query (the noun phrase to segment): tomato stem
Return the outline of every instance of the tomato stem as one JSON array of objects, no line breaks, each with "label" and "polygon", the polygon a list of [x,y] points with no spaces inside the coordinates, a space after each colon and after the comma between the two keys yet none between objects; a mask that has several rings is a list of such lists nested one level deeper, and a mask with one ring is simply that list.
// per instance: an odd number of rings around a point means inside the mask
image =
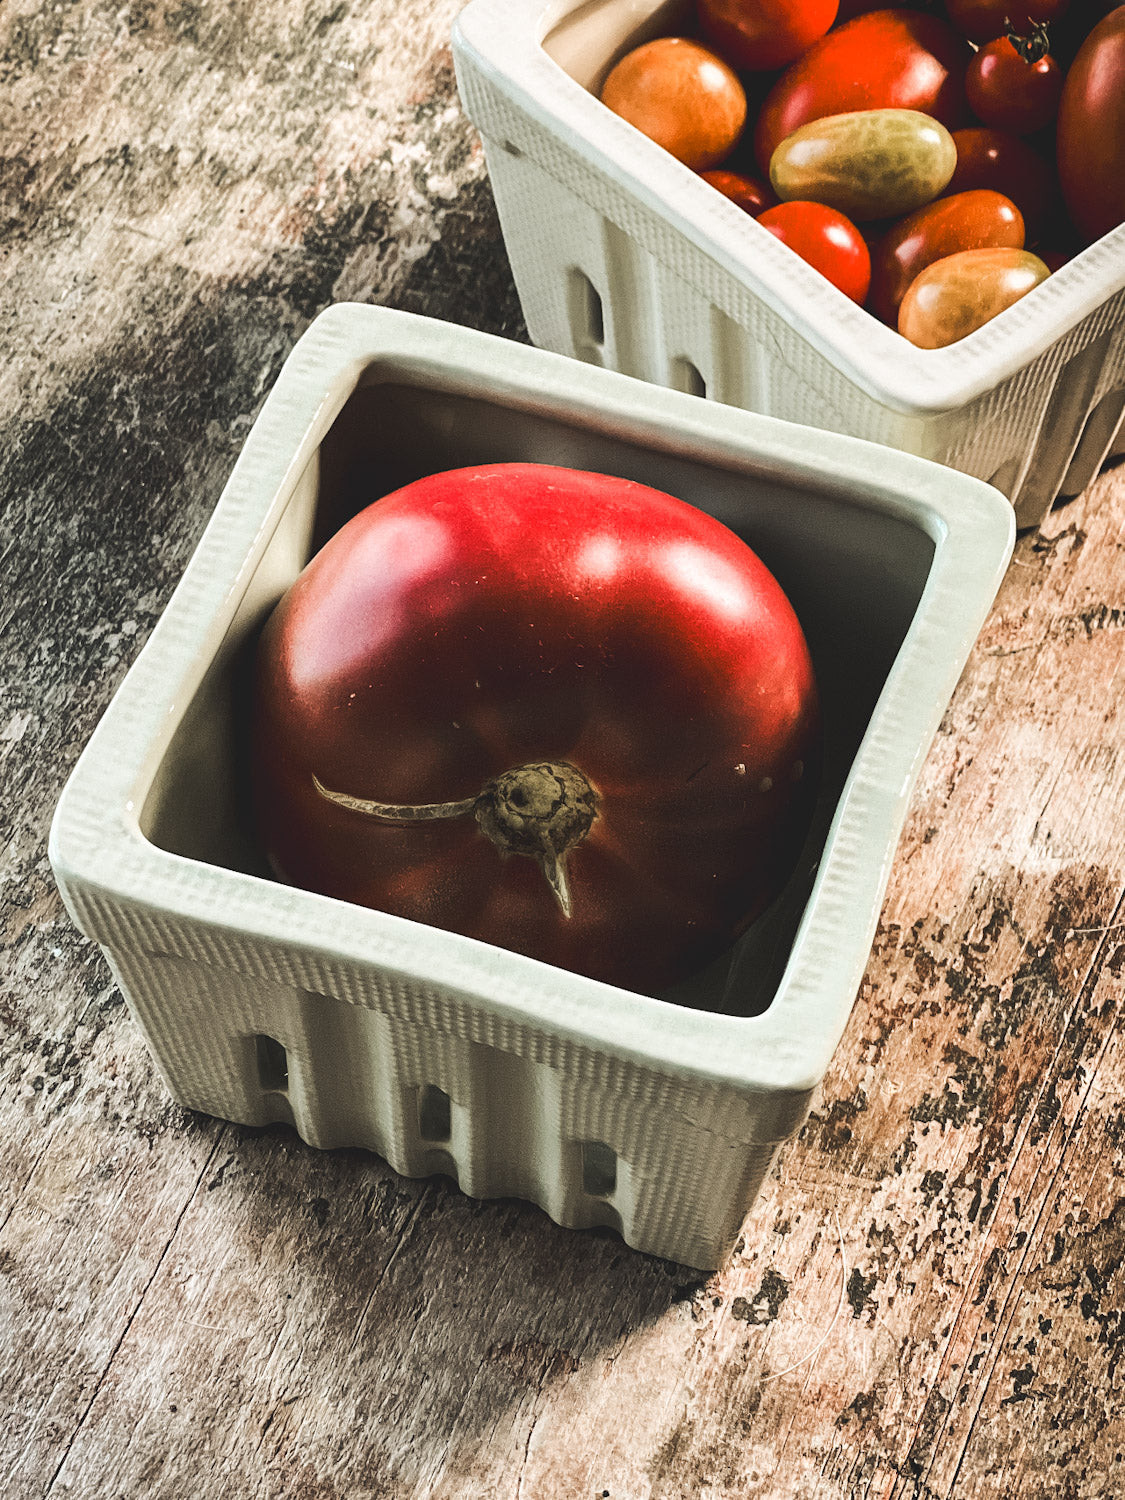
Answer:
[{"label": "tomato stem", "polygon": [[473,798],[452,802],[425,804],[391,804],[357,797],[331,790],[324,785],[314,773],[312,778],[316,791],[327,800],[341,807],[386,821],[395,822],[423,821],[456,817],[473,813],[479,799]]},{"label": "tomato stem", "polygon": [[1017,34],[1012,27],[1010,20],[1006,19],[1008,40],[1023,62],[1031,67],[1049,53],[1050,44],[1048,28],[1045,22],[1032,22],[1030,31],[1025,35]]},{"label": "tomato stem", "polygon": [[598,794],[586,776],[570,763],[549,761],[518,766],[487,782],[477,797],[456,801],[421,804],[392,804],[329,790],[314,773],[312,780],[319,795],[338,806],[388,822],[407,823],[474,815],[479,826],[503,855],[520,854],[536,860],[564,915],[571,916],[572,904],[566,862],[569,852],[586,837],[598,814]]}]

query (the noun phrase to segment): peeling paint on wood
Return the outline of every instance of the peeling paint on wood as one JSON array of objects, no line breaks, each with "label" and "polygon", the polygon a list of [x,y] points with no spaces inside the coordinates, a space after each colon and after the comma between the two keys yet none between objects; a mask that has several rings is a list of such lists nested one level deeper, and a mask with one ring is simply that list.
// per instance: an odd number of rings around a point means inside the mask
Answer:
[{"label": "peeling paint on wood", "polygon": [[0,12],[0,408],[3,424],[0,758],[4,787],[0,929],[0,1468],[12,1497],[223,1496],[333,1500],[403,1497],[643,1500],[872,1497],[1110,1496],[1125,1452],[1125,1044],[1120,1023],[1125,967],[1125,745],[1119,709],[1125,672],[1125,469],[1109,472],[1020,547],[924,767],[855,1013],[801,1137],[784,1152],[729,1262],[711,1278],[636,1255],[606,1233],[568,1234],[522,1203],[473,1204],[445,1182],[407,1183],[361,1152],[317,1154],[280,1129],[249,1131],[188,1114],[168,1103],[98,954],[71,929],[49,877],[44,840],[58,790],[95,721],[165,604],[281,360],[318,309],[339,298],[378,301],[525,338],[476,139],[458,110],[447,41],[457,3],[141,0],[37,6],[22,0]]}]

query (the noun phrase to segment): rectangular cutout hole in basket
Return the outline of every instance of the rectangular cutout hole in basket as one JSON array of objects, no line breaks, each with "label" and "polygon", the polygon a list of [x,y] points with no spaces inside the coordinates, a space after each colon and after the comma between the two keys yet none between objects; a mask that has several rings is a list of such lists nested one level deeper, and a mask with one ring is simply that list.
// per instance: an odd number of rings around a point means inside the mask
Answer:
[{"label": "rectangular cutout hole in basket", "polygon": [[702,398],[707,397],[707,383],[697,366],[690,360],[685,357],[677,357],[671,363],[670,384],[673,389]]},{"label": "rectangular cutout hole in basket", "polygon": [[459,1186],[459,1175],[457,1163],[450,1152],[439,1148],[435,1148],[425,1153],[425,1169],[426,1175],[434,1176],[438,1175],[446,1177],[454,1184]]},{"label": "rectangular cutout hole in basket", "polygon": [[591,363],[601,363],[605,334],[604,310],[601,295],[588,276],[579,267],[571,267],[567,274],[567,310],[572,340],[577,357]]},{"label": "rectangular cutout hole in basket", "polygon": [[582,1142],[582,1184],[584,1193],[591,1197],[608,1198],[615,1192],[617,1183],[617,1155],[609,1146],[599,1141]]},{"label": "rectangular cutout hole in basket", "polygon": [[274,1038],[264,1034],[257,1034],[254,1039],[259,1086],[266,1092],[286,1092],[289,1085],[289,1076],[287,1052],[284,1046]]},{"label": "rectangular cutout hole in basket", "polygon": [[423,1141],[439,1143],[449,1141],[451,1134],[451,1104],[449,1096],[441,1089],[432,1085],[426,1085],[420,1090],[418,1104],[419,1133]]}]

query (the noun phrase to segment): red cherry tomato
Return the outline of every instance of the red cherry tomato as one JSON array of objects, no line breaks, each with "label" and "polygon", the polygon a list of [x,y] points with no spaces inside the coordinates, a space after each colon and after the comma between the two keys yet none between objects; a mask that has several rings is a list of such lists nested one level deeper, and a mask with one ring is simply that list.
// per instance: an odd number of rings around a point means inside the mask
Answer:
[{"label": "red cherry tomato", "polygon": [[836,23],[839,26],[859,15],[886,8],[885,0],[840,0]]},{"label": "red cherry tomato", "polygon": [[651,990],[691,971],[724,948],[777,892],[795,857],[816,734],[816,693],[809,655],[797,617],[774,577],[737,536],[695,507],[627,480],[547,466],[507,464],[435,474],[377,501],[345,525],[310,563],[270,617],[259,647],[254,711],[253,774],[262,840],[282,878],[309,889],[467,935],[614,983]]},{"label": "red cherry tomato", "polygon": [[827,32],[836,17],[838,0],[697,0],[697,12],[703,37],[736,69],[752,71],[768,71],[784,67],[801,55]]},{"label": "red cherry tomato", "polygon": [[946,0],[946,10],[954,27],[970,40],[980,43],[994,39],[1012,31],[1021,35],[1029,33],[1037,23],[1052,23],[1062,18],[1068,9],[1071,0]]},{"label": "red cherry tomato", "polygon": [[1119,6],[1092,29],[1067,72],[1059,113],[1056,140],[1057,164],[1063,196],[1076,227],[1093,241],[1125,221],[1125,6]]},{"label": "red cherry tomato", "polygon": [[741,83],[728,65],[708,49],[683,37],[664,37],[645,43],[624,56],[609,73],[601,93],[602,102],[686,165],[700,171],[717,165],[727,156],[743,130],[748,106]]},{"label": "red cherry tomato", "polygon": [[966,122],[963,77],[970,50],[966,41],[939,18],[904,9],[891,9],[862,14],[827,35],[793,64],[773,86],[762,105],[755,132],[755,152],[761,171],[767,172],[774,151],[783,139],[806,122],[830,115],[879,108],[914,109],[932,116],[951,129]]},{"label": "red cherry tomato", "polygon": [[1063,86],[1063,73],[1055,59],[1047,52],[1040,52],[1036,40],[1003,36],[988,42],[979,49],[966,68],[965,91],[969,105],[984,125],[1022,135],[1032,134],[1048,125],[1056,117]]},{"label": "red cherry tomato", "polygon": [[768,209],[758,216],[757,222],[772,233],[855,302],[862,304],[867,295],[871,271],[870,256],[866,242],[857,227],[843,214],[822,204],[799,200],[792,200]]},{"label": "red cherry tomato", "polygon": [[896,329],[901,300],[917,275],[933,262],[963,250],[985,247],[1024,248],[1024,224],[1019,210],[1011,200],[991,190],[979,189],[941,198],[916,211],[888,229],[877,244],[872,255],[871,286],[868,301],[870,311]]},{"label": "red cherry tomato", "polygon": [[991,189],[1004,195],[1015,203],[1024,219],[1027,245],[1035,245],[1043,233],[1058,195],[1056,178],[1052,165],[1029,144],[1016,135],[983,127],[969,127],[952,133],[957,151],[957,165],[945,192],[949,196],[973,189]]},{"label": "red cherry tomato", "polygon": [[771,186],[760,181],[731,170],[713,169],[700,174],[710,185],[753,217],[757,217],[763,210],[776,204],[778,199]]}]

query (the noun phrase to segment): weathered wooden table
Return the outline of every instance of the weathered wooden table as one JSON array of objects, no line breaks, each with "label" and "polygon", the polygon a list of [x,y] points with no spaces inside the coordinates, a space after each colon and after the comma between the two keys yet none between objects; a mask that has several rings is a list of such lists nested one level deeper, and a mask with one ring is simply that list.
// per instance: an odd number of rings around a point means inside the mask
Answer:
[{"label": "weathered wooden table", "polygon": [[3,482],[3,1033],[0,1164],[0,1488],[7,1497],[418,1497],[569,1497],[1108,1496],[1125,1493],[1124,1042],[1125,836],[1125,469],[1105,475],[1020,547],[919,783],[863,989],[808,1126],[783,1155],[729,1265],[708,1280],[599,1236],[567,1233],[524,1204],[475,1204],[444,1182],[407,1182],[365,1153],[319,1155],[282,1130],[255,1132],[184,1114],[167,1101],[98,953],[72,930],[52,883],[44,849],[51,811],[69,767],[168,598],[283,355],[329,300],[373,300],[524,336],[477,144],[457,105],[447,40],[458,0],[92,1],[47,7],[17,0],[0,12]]}]

